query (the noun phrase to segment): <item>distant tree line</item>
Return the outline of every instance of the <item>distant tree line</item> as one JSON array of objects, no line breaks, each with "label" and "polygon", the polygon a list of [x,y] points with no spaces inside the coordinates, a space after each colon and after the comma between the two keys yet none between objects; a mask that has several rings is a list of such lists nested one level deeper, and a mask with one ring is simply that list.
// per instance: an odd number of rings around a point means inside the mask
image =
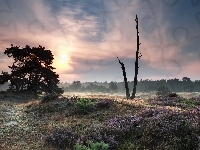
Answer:
[{"label": "distant tree line", "polygon": [[67,92],[69,91],[74,92],[98,92],[109,93],[116,92],[118,91],[118,87],[116,83],[117,82],[110,82],[110,83],[106,85],[102,85],[97,82],[91,83],[82,83],[79,81],[73,81],[73,83],[69,84],[68,85],[69,86],[65,86],[66,84],[63,83],[59,84],[60,88],[61,86],[63,90]]},{"label": "distant tree line", "polygon": [[[139,92],[150,92],[157,91],[157,89],[161,86],[166,86],[173,92],[200,92],[200,80],[191,81],[190,78],[186,77],[183,77],[182,80],[176,79],[177,78],[173,79],[165,80],[167,79],[155,80],[156,81],[145,79],[147,80],[142,80],[138,81],[137,90]],[[86,92],[103,92],[107,93],[114,92],[125,92],[124,83],[125,82],[114,82],[112,81],[109,83],[105,81],[106,82],[85,82],[81,83],[80,81],[75,81],[70,84],[71,83],[60,83],[59,86],[62,87],[65,92],[69,91]],[[129,85],[129,89],[132,89],[133,87],[133,81],[128,81]]]},{"label": "distant tree line", "polygon": [[[82,83],[79,81],[74,81],[73,83],[69,84],[64,83],[60,83],[59,76],[54,70],[55,69],[52,65],[54,57],[50,50],[46,50],[46,48],[39,45],[39,47],[31,47],[27,45],[23,48],[21,48],[18,46],[13,46],[11,43],[11,47],[5,49],[4,54],[15,61],[7,68],[11,68],[11,73],[6,72],[2,71],[0,75],[0,89],[3,85],[8,84],[8,90],[14,92],[23,91],[25,92],[30,91],[35,94],[39,94],[44,92],[48,94],[54,93],[61,94],[65,91],[89,92],[99,92],[112,93],[121,92],[126,93],[125,86],[125,82],[113,82],[113,81],[109,83],[105,81],[106,82],[96,82],[98,81],[92,82]],[[182,80],[176,79],[171,79],[167,80],[165,79],[153,81],[148,79],[144,80],[137,81],[137,92],[149,92],[156,91],[161,86],[167,86],[171,92],[200,92],[200,80],[191,81],[189,77],[183,77]],[[135,81],[127,81],[129,89],[133,89],[134,83]]]}]

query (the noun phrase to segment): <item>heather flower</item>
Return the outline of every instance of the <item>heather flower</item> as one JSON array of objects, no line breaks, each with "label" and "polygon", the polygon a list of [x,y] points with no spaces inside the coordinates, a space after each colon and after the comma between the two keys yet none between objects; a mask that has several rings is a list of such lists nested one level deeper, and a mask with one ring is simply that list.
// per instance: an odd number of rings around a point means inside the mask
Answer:
[{"label": "heather flower", "polygon": [[97,102],[96,106],[100,108],[109,108],[111,106],[112,102],[112,101],[108,99],[103,99],[105,100],[102,100],[98,102]]},{"label": "heather flower", "polygon": [[51,134],[46,137],[45,142],[48,145],[50,145],[54,147],[64,149],[62,148],[71,147],[73,144],[73,142],[75,135],[71,129],[70,128],[66,128],[62,127],[62,128],[57,129]]},{"label": "heather flower", "polygon": [[[111,149],[115,149],[119,144],[119,143],[116,139],[116,138],[115,134],[111,134],[108,128],[101,124],[97,124],[99,125],[94,125],[92,129],[89,129],[86,131],[85,132],[85,134],[84,134],[83,134],[78,138],[77,143],[81,145],[87,145],[87,140],[89,140],[93,142],[103,142],[108,144],[110,148]],[[88,133],[90,134],[86,134],[87,133]]]},{"label": "heather flower", "polygon": [[189,148],[194,149],[197,145],[197,139],[194,133],[198,133],[199,131],[198,127],[194,125],[195,122],[199,122],[196,114],[195,116],[195,111],[191,110],[191,114],[185,113],[178,111],[173,111],[169,109],[164,108],[162,109],[149,108],[142,111],[138,114],[136,115],[144,117],[144,120],[142,126],[142,136],[138,142],[138,144],[143,145],[146,147],[153,149],[158,148],[156,147],[160,145],[163,143],[176,146],[176,149],[182,148],[183,149],[187,149]]}]

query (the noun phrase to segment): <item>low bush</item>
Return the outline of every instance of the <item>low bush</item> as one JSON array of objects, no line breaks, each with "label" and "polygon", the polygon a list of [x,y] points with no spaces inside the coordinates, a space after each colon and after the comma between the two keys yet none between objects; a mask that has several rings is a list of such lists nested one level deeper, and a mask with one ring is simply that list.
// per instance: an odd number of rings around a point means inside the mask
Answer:
[{"label": "low bush", "polygon": [[118,150],[137,150],[137,148],[138,150],[137,145],[136,145],[132,142],[134,141],[128,140],[126,141],[122,144],[119,146],[120,147],[116,149]]},{"label": "low bush", "polygon": [[178,103],[183,105],[183,106],[191,108],[195,107],[197,103],[196,102],[194,99],[192,99],[180,98],[178,102]]},{"label": "low bush", "polygon": [[130,135],[134,133],[135,130],[137,130],[142,118],[138,117],[137,118],[133,116],[129,115],[125,115],[127,116],[116,116],[112,118],[105,121],[104,123],[92,126],[90,130],[89,130],[85,132],[90,134],[85,134],[81,136],[78,140],[78,143],[84,145],[88,144],[85,142],[88,140],[90,140],[94,142],[100,142],[102,141],[108,144],[110,150],[115,150],[125,139],[130,138]]},{"label": "low bush", "polygon": [[76,103],[77,109],[78,107],[78,112],[85,114],[86,114],[93,109],[94,105],[94,101],[93,103],[91,100],[84,98],[80,98]]},{"label": "low bush", "polygon": [[93,150],[98,149],[103,150],[102,146],[109,148],[109,150],[115,150],[119,148],[128,149],[130,148],[128,143],[132,143],[131,147],[134,149],[182,149],[196,149],[199,143],[200,125],[199,118],[200,114],[199,107],[191,109],[186,112],[179,111],[175,111],[171,109],[163,107],[164,108],[146,108],[134,115],[115,116],[115,117],[109,119],[102,123],[98,124],[93,124],[88,128],[81,132],[79,138],[74,139],[74,135],[72,130],[66,129],[68,130],[61,129],[56,131],[45,140],[49,143],[55,147],[61,148],[70,147],[76,148],[76,150]]},{"label": "low bush", "polygon": [[93,143],[93,142],[89,140],[87,141],[88,145],[88,146],[78,144],[77,143],[75,147],[76,149],[77,150],[108,150],[109,149],[109,145],[103,142],[99,142]]},{"label": "low bush", "polygon": [[[116,149],[119,145],[123,145],[124,141],[132,139],[133,143],[133,147],[140,149],[144,149],[148,148],[153,149],[159,149],[165,147],[167,150],[166,144],[169,149],[194,149],[198,147],[198,135],[200,131],[199,113],[198,108],[193,110],[192,109],[190,114],[179,111],[175,111],[163,107],[162,109],[154,108],[149,108],[145,109],[133,116],[129,115],[121,116],[116,116],[108,120],[101,125],[97,126],[90,131],[91,135],[85,136],[92,141],[102,141],[107,142],[111,149]],[[128,150],[128,147],[124,148]]]},{"label": "low bush", "polygon": [[161,86],[157,89],[156,95],[159,96],[166,96],[170,94],[171,93],[169,88],[166,86],[163,85]]},{"label": "low bush", "polygon": [[[138,148],[161,149],[192,149],[196,149],[198,146],[198,140],[197,136],[199,132],[199,120],[197,124],[198,113],[196,111],[196,115],[192,113],[194,116],[185,112],[186,113],[175,111],[173,111],[169,109],[164,108],[159,110],[154,108],[148,108],[150,109],[146,109],[137,115],[144,117],[144,121],[141,125],[141,129],[142,135],[140,139],[136,141],[136,145],[141,146]],[[193,120],[190,119],[193,118],[197,118]]]},{"label": "low bush", "polygon": [[108,99],[103,99],[105,100],[102,100],[96,103],[97,108],[102,108],[100,109],[105,108],[110,108],[110,107],[112,103],[112,101]]},{"label": "low bush", "polygon": [[57,94],[48,94],[43,96],[39,99],[41,99],[41,103],[47,103],[48,102],[59,98],[59,95]]},{"label": "low bush", "polygon": [[115,150],[119,144],[120,143],[116,140],[116,136],[112,134],[110,134],[106,128],[107,127],[103,127],[100,125],[97,126],[99,127],[95,127],[92,129],[88,130],[78,138],[77,143],[78,144],[84,146],[84,145],[87,146],[88,144],[87,142],[88,140],[94,142],[94,143],[98,142],[102,142],[103,140],[103,142],[108,144],[109,148],[109,150]]},{"label": "low bush", "polygon": [[48,135],[45,139],[45,145],[48,146],[52,146],[59,149],[71,148],[75,147],[74,146],[75,141],[74,140],[76,136],[76,133],[73,132],[71,128],[67,127],[61,127],[63,128],[59,128],[55,130],[52,134]]},{"label": "low bush", "polygon": [[167,95],[169,96],[167,97],[180,97],[175,93],[171,93]]}]

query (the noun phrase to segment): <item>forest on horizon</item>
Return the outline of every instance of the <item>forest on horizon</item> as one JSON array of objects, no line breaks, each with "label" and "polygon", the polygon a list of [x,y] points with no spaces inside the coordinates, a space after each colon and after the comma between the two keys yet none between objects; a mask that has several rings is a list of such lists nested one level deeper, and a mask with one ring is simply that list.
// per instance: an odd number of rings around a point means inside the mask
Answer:
[{"label": "forest on horizon", "polygon": [[[139,92],[149,92],[156,91],[158,87],[162,86],[162,85],[166,86],[173,92],[200,92],[200,80],[191,81],[190,78],[186,77],[182,77],[184,78],[181,80],[175,78],[166,80],[167,79],[157,80],[151,80],[147,79],[138,81],[137,90]],[[73,81],[72,83],[66,82],[61,82],[57,85],[60,87],[66,92],[92,92],[103,92],[107,93],[112,92],[125,92],[124,82],[115,82],[117,81],[106,82],[108,81],[102,82],[93,81],[95,82],[89,82]],[[8,87],[9,83],[6,83],[0,86],[0,91],[5,91]],[[133,81],[128,81],[130,91],[133,87]]]}]

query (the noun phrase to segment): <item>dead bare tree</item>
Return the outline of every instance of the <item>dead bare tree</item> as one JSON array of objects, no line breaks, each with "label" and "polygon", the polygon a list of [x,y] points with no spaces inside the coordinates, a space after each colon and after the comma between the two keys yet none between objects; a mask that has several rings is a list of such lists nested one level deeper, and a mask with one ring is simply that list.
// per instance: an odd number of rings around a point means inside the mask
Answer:
[{"label": "dead bare tree", "polygon": [[120,61],[119,62],[121,65],[122,70],[124,78],[125,85],[126,93],[126,98],[129,99],[130,97],[129,89],[127,80],[125,68],[124,63],[119,60],[118,57],[116,58]]},{"label": "dead bare tree", "polygon": [[123,62],[120,61],[118,57],[116,58],[118,59],[121,66],[124,78],[126,93],[126,97],[127,99],[131,98],[129,99],[133,99],[135,98],[136,90],[137,82],[138,68],[139,68],[138,65],[138,59],[140,59],[142,55],[141,56],[141,52],[139,57],[139,45],[141,45],[141,43],[139,41],[139,37],[138,33],[139,35],[138,28],[138,19],[136,14],[136,20],[135,18],[136,23],[137,37],[137,49],[136,54],[135,69],[135,74],[134,81],[133,92],[131,96],[130,97],[128,84],[126,76],[125,67],[123,63]]}]

